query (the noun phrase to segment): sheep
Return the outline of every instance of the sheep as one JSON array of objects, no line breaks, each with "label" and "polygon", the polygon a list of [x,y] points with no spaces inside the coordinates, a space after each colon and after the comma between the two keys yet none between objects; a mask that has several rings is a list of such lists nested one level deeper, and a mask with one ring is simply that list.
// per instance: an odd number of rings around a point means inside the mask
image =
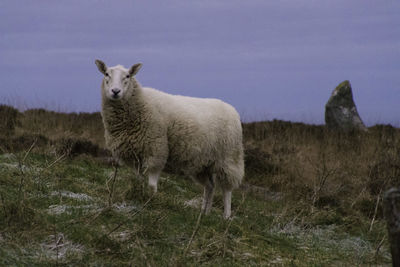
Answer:
[{"label": "sheep", "polygon": [[216,184],[222,189],[224,202],[224,212],[223,216],[227,219],[231,217],[231,200],[232,190],[239,186],[244,176],[244,165],[241,121],[237,111],[230,105],[218,99],[204,98],[198,98],[168,94],[149,87],[142,87],[135,77],[143,64],[134,64],[129,70],[120,65],[109,67],[99,59],[95,61],[99,70],[104,76],[101,86],[102,102],[102,118],[105,129],[105,138],[106,144],[115,158],[139,168],[141,174],[148,176],[148,186],[156,194],[157,186],[161,171],[176,173],[192,179],[202,185],[204,189],[201,211],[208,215],[211,208],[214,191]]}]

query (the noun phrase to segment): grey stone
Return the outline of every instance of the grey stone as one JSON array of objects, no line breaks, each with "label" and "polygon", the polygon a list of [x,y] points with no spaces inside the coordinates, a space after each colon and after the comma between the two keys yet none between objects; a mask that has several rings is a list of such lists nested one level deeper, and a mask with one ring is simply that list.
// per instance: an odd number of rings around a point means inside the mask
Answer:
[{"label": "grey stone", "polygon": [[338,85],[332,93],[332,94],[325,106],[325,122],[327,127],[333,129],[346,130],[344,131],[355,130],[361,130],[366,131],[367,129],[359,115],[355,104],[353,98],[352,90],[350,82],[346,80]]}]

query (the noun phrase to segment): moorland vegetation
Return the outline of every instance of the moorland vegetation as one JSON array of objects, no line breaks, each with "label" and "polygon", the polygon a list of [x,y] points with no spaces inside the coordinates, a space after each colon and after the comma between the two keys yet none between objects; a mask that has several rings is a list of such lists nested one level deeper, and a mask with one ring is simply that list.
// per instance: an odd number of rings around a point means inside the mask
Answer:
[{"label": "moorland vegetation", "polygon": [[204,264],[225,266],[262,265],[336,265],[391,264],[387,234],[382,209],[382,193],[390,187],[400,185],[400,129],[387,125],[376,125],[365,131],[336,131],[320,125],[310,125],[279,120],[243,123],[245,154],[245,176],[243,186],[234,193],[232,205],[233,219],[226,221],[221,218],[222,197],[218,192],[212,214],[199,218],[202,188],[183,178],[163,173],[158,194],[150,195],[141,179],[127,166],[116,166],[109,160],[110,154],[104,144],[104,132],[100,113],[63,113],[34,108],[21,112],[11,106],[0,105],[0,265],[72,265],[100,264],[120,266],[132,264],[146,266],[163,265],[182,266]]}]

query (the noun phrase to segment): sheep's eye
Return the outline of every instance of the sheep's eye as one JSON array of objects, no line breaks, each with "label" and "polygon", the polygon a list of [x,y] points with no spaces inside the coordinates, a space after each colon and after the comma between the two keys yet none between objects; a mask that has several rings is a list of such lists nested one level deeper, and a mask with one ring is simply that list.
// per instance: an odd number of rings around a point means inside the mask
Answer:
[{"label": "sheep's eye", "polygon": [[107,77],[111,77],[110,76],[108,73],[105,73],[106,78]]},{"label": "sheep's eye", "polygon": [[130,75],[126,75],[126,78],[129,79],[130,77]]}]

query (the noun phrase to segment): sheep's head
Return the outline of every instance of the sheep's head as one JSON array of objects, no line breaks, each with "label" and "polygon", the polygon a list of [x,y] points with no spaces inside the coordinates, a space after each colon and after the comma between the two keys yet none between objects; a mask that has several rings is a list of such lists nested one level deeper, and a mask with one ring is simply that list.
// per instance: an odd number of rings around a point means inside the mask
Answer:
[{"label": "sheep's head", "polygon": [[139,63],[132,66],[129,70],[120,65],[108,68],[105,63],[100,60],[96,60],[95,63],[100,71],[104,76],[102,87],[103,95],[109,99],[114,100],[118,100],[122,98],[129,90],[131,82],[136,82],[134,78],[134,74],[135,76],[143,64]]}]

